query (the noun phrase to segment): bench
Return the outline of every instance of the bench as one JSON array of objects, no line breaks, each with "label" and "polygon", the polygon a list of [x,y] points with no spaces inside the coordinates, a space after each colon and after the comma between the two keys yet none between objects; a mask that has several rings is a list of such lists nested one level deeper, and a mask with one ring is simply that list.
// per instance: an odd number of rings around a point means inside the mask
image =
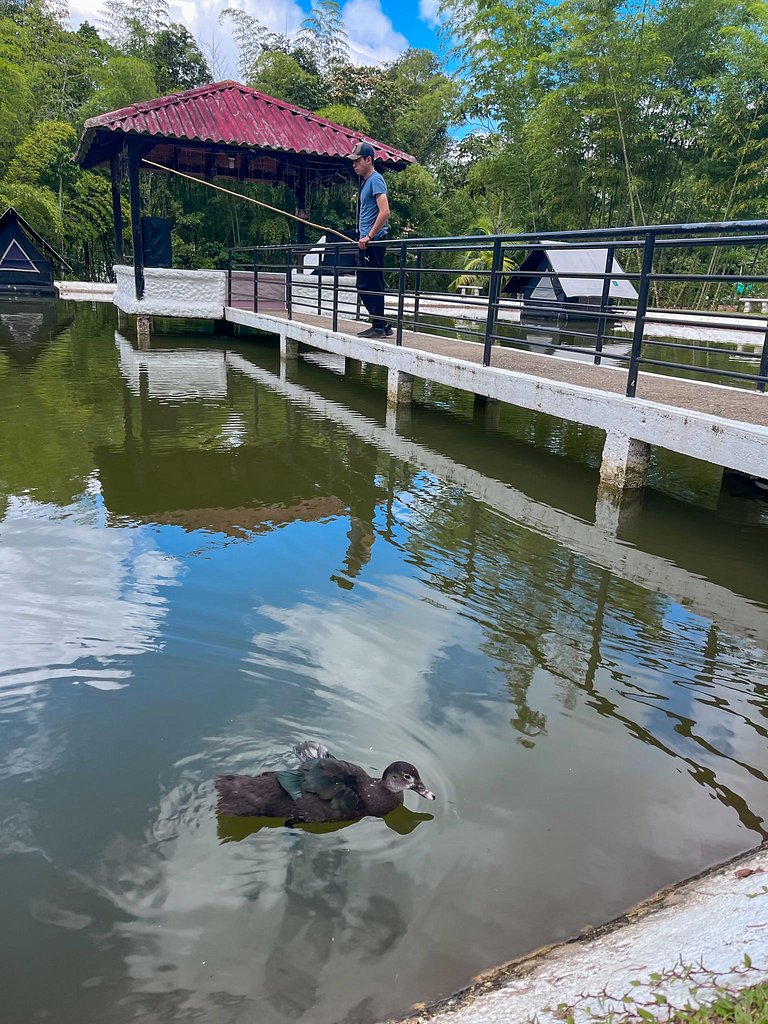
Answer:
[{"label": "bench", "polygon": [[737,300],[738,303],[743,305],[743,311],[746,313],[752,312],[754,305],[755,311],[759,311],[764,313],[768,312],[768,298],[752,297],[739,297]]}]

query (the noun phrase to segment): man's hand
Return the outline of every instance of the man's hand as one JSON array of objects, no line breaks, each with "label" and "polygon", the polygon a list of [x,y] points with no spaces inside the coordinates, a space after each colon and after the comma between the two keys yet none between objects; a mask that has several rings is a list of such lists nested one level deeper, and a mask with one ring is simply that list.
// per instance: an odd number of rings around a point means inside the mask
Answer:
[{"label": "man's hand", "polygon": [[367,245],[371,238],[367,235],[360,238],[358,242],[358,247],[362,250],[366,249]]}]

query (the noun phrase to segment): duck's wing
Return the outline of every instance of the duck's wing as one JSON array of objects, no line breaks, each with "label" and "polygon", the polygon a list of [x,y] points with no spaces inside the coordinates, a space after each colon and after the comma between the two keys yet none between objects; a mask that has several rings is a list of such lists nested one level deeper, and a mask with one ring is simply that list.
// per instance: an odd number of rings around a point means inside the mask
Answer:
[{"label": "duck's wing", "polygon": [[328,758],[335,758],[328,749],[322,743],[312,740],[307,740],[299,744],[295,749],[295,753],[302,762],[306,762],[312,760]]},{"label": "duck's wing", "polygon": [[364,805],[357,788],[361,778],[361,769],[351,763],[337,760],[329,756],[306,761],[299,769],[278,771],[275,775],[282,788],[295,800],[312,795],[327,803],[337,813],[354,817],[364,813]]}]

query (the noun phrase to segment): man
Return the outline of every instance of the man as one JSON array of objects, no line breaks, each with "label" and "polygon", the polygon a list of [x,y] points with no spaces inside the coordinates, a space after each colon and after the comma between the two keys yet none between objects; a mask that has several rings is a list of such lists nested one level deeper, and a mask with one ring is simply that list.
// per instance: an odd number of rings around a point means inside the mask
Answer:
[{"label": "man", "polygon": [[[359,335],[364,338],[378,338],[392,336],[392,328],[384,317],[384,275],[383,271],[385,247],[380,240],[386,238],[390,211],[386,184],[382,176],[374,168],[374,148],[368,142],[358,142],[350,156],[354,170],[363,180],[359,200],[357,289],[361,300],[372,320],[372,326]],[[380,243],[369,246],[370,242]]]}]

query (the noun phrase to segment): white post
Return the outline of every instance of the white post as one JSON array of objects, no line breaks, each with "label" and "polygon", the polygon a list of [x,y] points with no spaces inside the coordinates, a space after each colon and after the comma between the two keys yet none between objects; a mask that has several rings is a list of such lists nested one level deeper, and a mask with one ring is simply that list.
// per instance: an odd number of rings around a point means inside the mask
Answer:
[{"label": "white post", "polygon": [[391,368],[388,370],[387,385],[387,405],[395,405],[410,404],[412,395],[413,376],[396,369]]},{"label": "white post", "polygon": [[607,431],[600,471],[600,488],[608,491],[619,492],[640,490],[644,487],[650,458],[650,446],[647,442],[639,441],[617,431]]}]

